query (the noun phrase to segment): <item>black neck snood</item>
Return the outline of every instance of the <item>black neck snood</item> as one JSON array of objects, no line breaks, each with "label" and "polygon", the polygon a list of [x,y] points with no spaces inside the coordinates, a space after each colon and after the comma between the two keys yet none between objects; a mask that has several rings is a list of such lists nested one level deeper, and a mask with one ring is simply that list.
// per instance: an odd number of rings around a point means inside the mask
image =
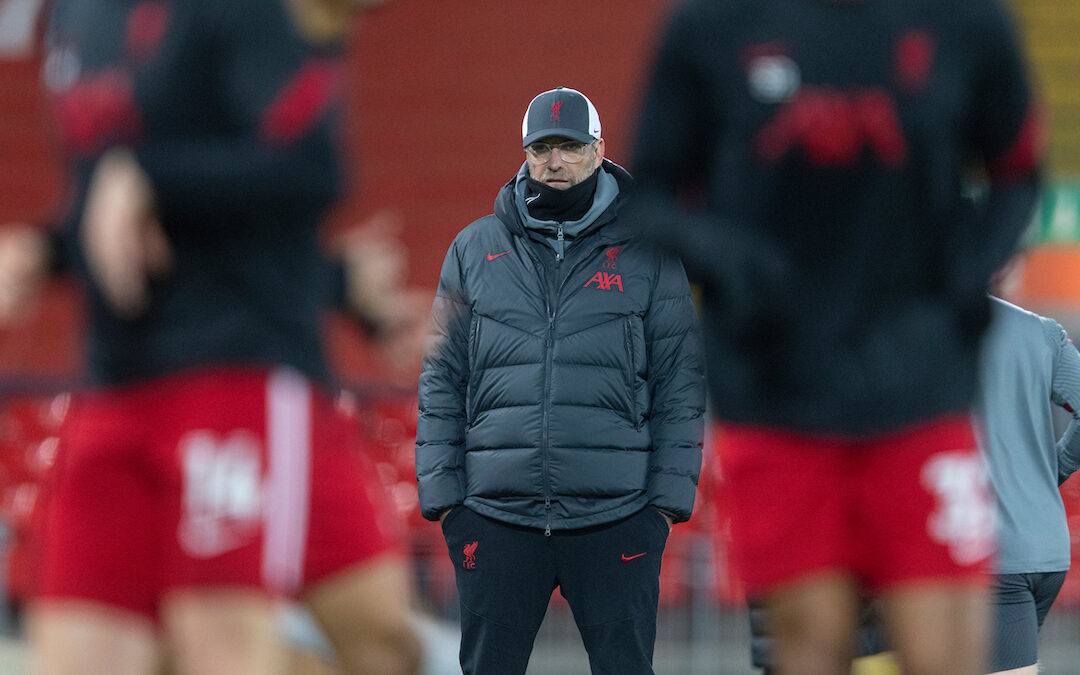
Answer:
[{"label": "black neck snood", "polygon": [[530,215],[540,221],[569,222],[581,219],[591,207],[596,188],[599,169],[582,182],[565,190],[552,188],[529,177],[526,178],[525,201]]}]

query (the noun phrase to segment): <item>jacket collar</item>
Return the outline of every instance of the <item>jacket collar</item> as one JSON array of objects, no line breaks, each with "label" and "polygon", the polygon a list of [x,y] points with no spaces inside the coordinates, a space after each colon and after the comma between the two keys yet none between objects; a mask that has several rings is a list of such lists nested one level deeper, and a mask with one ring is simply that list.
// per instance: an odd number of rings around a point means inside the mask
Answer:
[{"label": "jacket collar", "polygon": [[[594,225],[587,236],[597,236],[601,242],[613,241],[623,241],[630,236],[629,228],[622,226],[617,219],[618,210],[625,203],[632,185],[632,179],[629,173],[619,165],[605,158],[598,170],[605,172],[614,179],[618,188],[618,194],[610,205],[596,217]],[[521,213],[518,207],[517,185],[527,173],[527,166],[524,162],[518,172],[500,190],[495,200],[494,214],[514,236],[525,237],[526,233]]]}]

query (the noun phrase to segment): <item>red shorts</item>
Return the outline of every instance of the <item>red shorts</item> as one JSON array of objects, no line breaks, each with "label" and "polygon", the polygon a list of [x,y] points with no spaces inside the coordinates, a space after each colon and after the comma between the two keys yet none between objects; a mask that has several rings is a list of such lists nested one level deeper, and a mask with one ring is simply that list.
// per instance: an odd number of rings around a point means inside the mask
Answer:
[{"label": "red shorts", "polygon": [[839,570],[851,573],[873,592],[905,582],[932,579],[985,583],[995,548],[993,507],[988,479],[967,417],[948,417],[888,435],[862,439],[805,435],[768,429],[724,425],[719,434],[721,468],[720,489],[731,518],[733,555],[751,596],[816,572]]},{"label": "red shorts", "polygon": [[397,547],[400,532],[372,465],[361,453],[359,431],[335,407],[332,400],[295,371],[236,368],[186,373],[133,385],[76,396],[65,427],[49,496],[41,596],[94,600],[156,618],[159,598],[170,589],[227,585],[264,589],[270,593],[294,595],[311,582]]}]

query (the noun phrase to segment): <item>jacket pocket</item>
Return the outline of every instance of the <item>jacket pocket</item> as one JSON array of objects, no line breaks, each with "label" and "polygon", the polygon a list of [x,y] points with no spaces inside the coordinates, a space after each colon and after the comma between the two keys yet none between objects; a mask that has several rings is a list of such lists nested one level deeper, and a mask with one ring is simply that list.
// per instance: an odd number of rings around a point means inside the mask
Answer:
[{"label": "jacket pocket", "polygon": [[633,317],[627,317],[624,324],[624,340],[627,357],[626,362],[626,380],[630,404],[629,407],[630,419],[635,429],[640,428],[640,419],[635,384],[637,371],[633,335]]},{"label": "jacket pocket", "polygon": [[468,354],[468,369],[466,395],[466,418],[467,424],[472,425],[475,409],[475,400],[479,369],[477,364],[479,327],[479,316],[473,311],[469,333]]},{"label": "jacket pocket", "polygon": [[442,529],[445,533],[452,522],[457,520],[467,507],[462,504],[458,504],[450,507],[449,512],[440,524]]}]

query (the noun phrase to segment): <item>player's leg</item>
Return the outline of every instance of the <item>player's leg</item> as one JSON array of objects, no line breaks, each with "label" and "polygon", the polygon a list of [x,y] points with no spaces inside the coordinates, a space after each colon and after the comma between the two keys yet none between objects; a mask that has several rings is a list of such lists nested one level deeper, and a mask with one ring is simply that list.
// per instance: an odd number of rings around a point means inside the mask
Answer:
[{"label": "player's leg", "polygon": [[[855,640],[855,658],[852,665],[852,674],[857,675],[899,675],[893,656],[889,653],[880,619],[872,604],[863,599]],[[772,662],[772,638],[766,627],[768,618],[764,607],[758,602],[751,601],[749,608],[751,636],[751,648],[752,662],[755,667],[765,669],[764,675],[769,673],[768,665]]]},{"label": "player's leg", "polygon": [[763,596],[771,631],[774,636],[776,672],[806,675],[847,672],[851,666],[855,651],[854,635],[857,624],[859,605],[858,589],[852,577],[845,573],[823,573],[804,578],[771,591]]},{"label": "player's leg", "polygon": [[148,675],[155,670],[158,657],[154,597],[159,566],[160,511],[152,483],[139,458],[138,420],[129,417],[127,402],[115,396],[102,394],[76,398],[62,433],[56,465],[43,492],[46,512],[43,537],[42,587],[28,607],[28,631],[32,672],[48,675]]},{"label": "player's leg", "polygon": [[322,628],[343,664],[342,672],[352,675],[387,675],[416,673],[421,660],[421,645],[414,631],[410,615],[411,579],[406,561],[396,554],[386,554],[321,580],[310,587],[304,596],[313,616]]},{"label": "player's leg", "polygon": [[28,612],[27,627],[30,649],[31,672],[43,675],[152,675],[158,662],[158,645],[154,625],[144,616],[100,605],[71,600],[37,601]]},{"label": "player's leg", "polygon": [[378,470],[366,456],[355,420],[350,420],[335,409],[333,402],[318,392],[312,392],[312,435],[308,529],[304,570],[305,584],[301,597],[336,652],[343,674],[405,675],[419,671],[423,650],[411,616],[412,579],[408,561],[401,549],[402,524],[378,478]]},{"label": "player's leg", "polygon": [[923,582],[893,589],[881,596],[882,615],[888,629],[890,641],[893,645],[905,675],[973,675],[983,672],[989,627],[989,604],[986,591],[978,585]]},{"label": "player's leg", "polygon": [[288,672],[292,675],[340,675],[338,668],[339,659],[337,653],[312,615],[306,603],[285,601],[280,603],[278,609],[278,622],[280,631],[288,652]]},{"label": "player's leg", "polygon": [[279,635],[274,600],[264,592],[251,588],[209,588],[173,590],[161,602],[161,620],[168,637],[168,646],[173,656],[173,668],[176,675],[272,675],[285,673],[285,650]]},{"label": "player's leg", "polygon": [[860,572],[880,597],[879,609],[892,646],[905,675],[974,675],[984,673],[989,626],[988,566],[995,546],[992,503],[984,465],[975,448],[974,437],[967,416],[941,418],[871,441],[863,453],[858,481],[861,507],[856,513],[859,529],[867,534]]},{"label": "player's leg", "polygon": [[993,618],[990,647],[990,661],[987,670],[994,673],[1013,671],[1030,667],[1035,669],[1037,660],[1037,648],[1038,620],[1035,600],[1030,575],[1022,574],[995,575],[992,593]]},{"label": "player's leg", "polygon": [[[340,660],[337,651],[314,618],[307,604],[283,603],[279,606],[279,627],[288,646],[288,672],[292,675],[341,675]],[[422,673],[446,673],[459,671],[458,656],[460,633],[457,623],[434,618],[422,611],[413,610],[410,620],[420,640],[423,656]]]},{"label": "player's leg", "polygon": [[586,649],[593,673],[650,674],[655,644],[661,562],[669,532],[667,521],[656,509],[647,506],[634,514],[617,522],[600,526],[553,534],[551,540],[556,552],[556,573],[560,581],[562,593],[569,603]]},{"label": "player's leg", "polygon": [[1033,578],[1033,588],[1038,629],[1040,630],[1049,611],[1063,586],[1067,571],[1046,572],[1029,575]]},{"label": "player's leg", "polygon": [[847,518],[850,485],[847,475],[847,448],[842,441],[758,428],[724,427],[720,434],[721,480],[720,490],[731,514],[732,550],[749,595],[765,605],[768,624],[766,630],[772,636],[774,672],[782,673],[838,673],[849,669],[854,653],[854,635],[858,619],[859,597],[854,577],[849,572],[852,562]]},{"label": "player's leg", "polygon": [[[855,636],[854,658],[851,669],[852,675],[900,675],[895,659],[889,651],[885,641],[884,630],[872,604],[862,597],[860,615]],[[772,637],[767,633],[766,626],[767,618],[765,608],[759,603],[751,602],[750,607],[752,646],[752,659],[755,667],[764,668],[763,675],[769,675],[772,671],[766,666],[771,662],[770,657]]]},{"label": "player's leg", "polygon": [[1037,672],[1037,649],[1038,633],[1044,619],[1059,591],[1065,578],[1065,572],[997,575],[993,592],[994,614],[989,668],[995,675],[1003,673],[1033,674]]}]

